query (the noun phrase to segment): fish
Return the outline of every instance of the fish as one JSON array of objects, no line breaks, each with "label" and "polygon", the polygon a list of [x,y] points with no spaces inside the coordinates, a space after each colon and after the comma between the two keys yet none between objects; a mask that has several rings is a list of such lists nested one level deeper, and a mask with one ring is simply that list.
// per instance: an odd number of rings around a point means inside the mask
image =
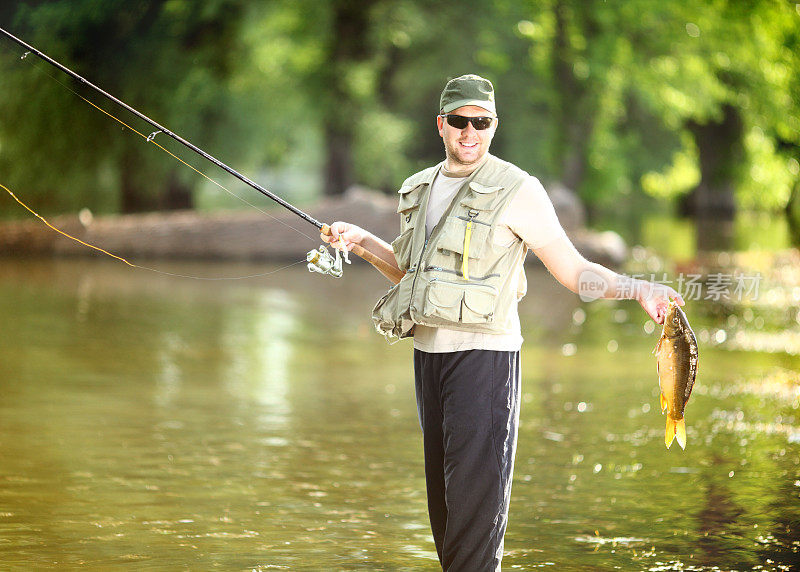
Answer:
[{"label": "fish", "polygon": [[660,391],[660,402],[662,413],[666,413],[665,445],[669,449],[676,439],[683,450],[686,446],[686,430],[684,412],[695,382],[697,372],[699,353],[695,335],[689,324],[686,315],[674,300],[670,300],[661,335],[653,352],[656,356]]}]

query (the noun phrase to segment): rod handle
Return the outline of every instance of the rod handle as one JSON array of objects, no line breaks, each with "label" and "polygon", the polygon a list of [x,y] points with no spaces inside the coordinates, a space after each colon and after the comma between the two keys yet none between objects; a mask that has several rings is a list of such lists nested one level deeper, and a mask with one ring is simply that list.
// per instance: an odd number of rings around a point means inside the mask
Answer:
[{"label": "rod handle", "polygon": [[[368,262],[372,265],[394,284],[398,284],[405,274],[402,271],[376,255],[359,245],[354,245],[351,252],[357,256]],[[332,235],[331,230],[329,225],[323,224],[320,230],[321,234],[328,236]]]}]

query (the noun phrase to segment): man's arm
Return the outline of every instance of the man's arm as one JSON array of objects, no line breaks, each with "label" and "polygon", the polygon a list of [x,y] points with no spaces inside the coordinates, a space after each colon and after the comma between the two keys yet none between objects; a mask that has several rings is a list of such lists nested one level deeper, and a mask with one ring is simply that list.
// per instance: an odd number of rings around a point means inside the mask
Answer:
[{"label": "man's arm", "polygon": [[[655,322],[662,324],[670,298],[675,299],[679,305],[683,305],[684,301],[678,292],[668,286],[629,277],[619,274],[599,264],[588,261],[578,252],[567,236],[563,235],[544,246],[533,250],[536,255],[559,282],[575,293],[586,294],[594,298],[619,299],[635,299]],[[584,287],[590,284],[595,286],[589,291],[581,291],[582,282]]]}]

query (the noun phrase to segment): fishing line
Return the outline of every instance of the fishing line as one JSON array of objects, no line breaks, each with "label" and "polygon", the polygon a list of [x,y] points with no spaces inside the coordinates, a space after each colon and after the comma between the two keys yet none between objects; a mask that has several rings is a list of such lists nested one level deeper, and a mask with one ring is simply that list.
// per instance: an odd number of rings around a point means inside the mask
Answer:
[{"label": "fishing line", "polygon": [[288,228],[293,230],[311,240],[315,240],[314,238],[274,216],[229,190],[223,185],[210,177],[155,141],[155,136],[161,131],[155,131],[149,135],[145,135],[129,125],[109,112],[103,109],[88,99],[73,91],[75,94],[87,103],[143,138],[149,143],[153,144],[178,161],[191,169],[227,193],[236,198],[245,204],[255,209]]},{"label": "fishing line", "polygon": [[248,178],[187,140],[174,133],[124,102],[107,92],[27,43],[0,27],[0,33],[44,61],[83,84],[152,126],[199,155],[208,160],[265,196],[266,196],[311,224],[321,231],[329,231],[329,227],[309,215],[274,193]]},{"label": "fishing line", "polygon": [[[156,129],[147,137],[137,131],[148,142],[155,142],[155,138],[160,132],[206,159],[233,176],[317,228],[323,236],[323,242],[330,242],[325,236],[334,236],[330,226],[321,222],[274,193],[248,178],[187,140],[178,135],[112,95],[7,31],[0,27],[1,34],[27,50],[20,59],[26,59],[30,52],[42,60],[121,107]],[[404,274],[398,267],[356,243],[346,248],[371,264],[394,283],[398,283]],[[318,249],[307,252],[306,258],[310,270],[341,277],[340,261],[334,260],[324,245]],[[109,113],[105,112],[130,130],[135,130]],[[309,238],[308,236],[287,224],[288,227]],[[340,239],[340,248],[345,248],[344,242]],[[179,158],[170,152],[173,157]]]},{"label": "fishing line", "polygon": [[[37,60],[28,60],[28,63],[35,68],[88,104],[144,139],[148,143],[152,143],[163,151],[213,184],[238,200],[286,227],[313,241],[316,239],[262,209],[236,194],[220,183],[190,164],[179,156],[172,152],[155,141],[155,136],[162,130],[157,130],[149,135],[145,135],[119,118],[99,106],[76,91],[53,75],[47,70],[40,67]],[[20,60],[26,60],[30,52],[25,52],[20,58]],[[7,46],[5,48],[15,54],[17,53]]]},{"label": "fishing line", "polygon": [[145,270],[168,276],[208,281],[240,280],[265,276],[276,273],[296,265],[306,263],[305,259],[292,263],[275,270],[263,273],[233,277],[204,277],[167,272],[158,269],[135,264],[124,258],[92,244],[86,242],[59,229],[35,211],[20,199],[6,186],[0,183],[0,187],[4,190],[18,203],[32,214],[43,222],[46,226],[65,237],[74,241],[82,245],[100,252],[120,261],[133,268]]},{"label": "fishing line", "polygon": [[[155,141],[155,136],[162,131],[158,130],[149,135],[145,135],[133,127],[80,94],[34,62],[29,60],[29,64],[88,104],[146,140],[147,143],[152,143],[169,155],[236,199],[305,237],[314,240],[312,237],[246,200],[166,148]],[[306,263],[306,260],[300,260],[268,272],[236,277],[205,277],[175,273],[165,271],[132,263],[126,259],[97,246],[86,242],[63,231],[52,224],[21,200],[8,188],[0,183],[0,187],[6,191],[12,198],[51,229],[60,234],[82,245],[100,252],[120,261],[131,267],[149,271],[168,276],[207,281],[240,280],[265,276],[276,273],[296,265]],[[26,60],[30,52],[26,51],[19,60]]]}]

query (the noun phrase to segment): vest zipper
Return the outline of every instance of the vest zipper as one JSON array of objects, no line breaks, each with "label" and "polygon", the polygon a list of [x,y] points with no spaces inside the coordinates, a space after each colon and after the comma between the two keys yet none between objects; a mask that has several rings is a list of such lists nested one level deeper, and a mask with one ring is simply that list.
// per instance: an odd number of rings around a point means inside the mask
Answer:
[{"label": "vest zipper", "polygon": [[[456,275],[457,276],[463,276],[459,272],[455,270],[451,270],[440,267],[434,266],[427,266],[424,271],[433,271]],[[498,273],[494,273],[486,275],[479,277],[470,277],[471,280],[476,280],[480,281],[502,276]],[[432,278],[431,281],[437,280],[436,278]]]},{"label": "vest zipper", "polygon": [[468,264],[469,260],[469,253],[472,231],[474,218],[478,215],[478,211],[473,209],[468,212],[469,218],[465,229],[464,242],[462,253],[462,265],[461,269],[464,280],[468,282],[469,280]]},{"label": "vest zipper", "polygon": [[[409,308],[410,312],[416,312],[416,309],[413,304],[416,282],[420,274],[421,273],[415,273],[412,283],[411,288],[411,304]],[[413,268],[421,267],[422,260],[424,256],[429,239],[430,238],[426,238],[421,251],[419,259],[417,263]]]},{"label": "vest zipper", "polygon": [[[467,221],[471,220],[476,224],[478,224],[491,227],[491,224],[477,220],[472,219],[469,217],[462,216],[458,216],[454,218],[456,218],[460,220]],[[475,211],[470,211],[473,212]]]},{"label": "vest zipper", "polygon": [[[469,187],[469,184],[486,163],[485,160],[467,179],[464,184],[456,194],[452,201],[430,233],[425,239],[418,262],[416,266],[422,268],[422,263],[430,238],[438,235],[439,230],[446,218],[455,210],[456,198],[463,193],[464,189]],[[430,182],[427,192],[427,196],[420,203],[420,211],[421,213],[424,205],[426,213],[428,203],[430,199],[430,193],[438,173],[438,170]],[[412,313],[417,311],[413,304],[415,294],[416,282],[421,273],[416,273],[412,282],[410,295],[411,301],[409,309]],[[422,224],[424,228],[425,218],[423,217]],[[476,216],[479,213],[475,211]]]}]

